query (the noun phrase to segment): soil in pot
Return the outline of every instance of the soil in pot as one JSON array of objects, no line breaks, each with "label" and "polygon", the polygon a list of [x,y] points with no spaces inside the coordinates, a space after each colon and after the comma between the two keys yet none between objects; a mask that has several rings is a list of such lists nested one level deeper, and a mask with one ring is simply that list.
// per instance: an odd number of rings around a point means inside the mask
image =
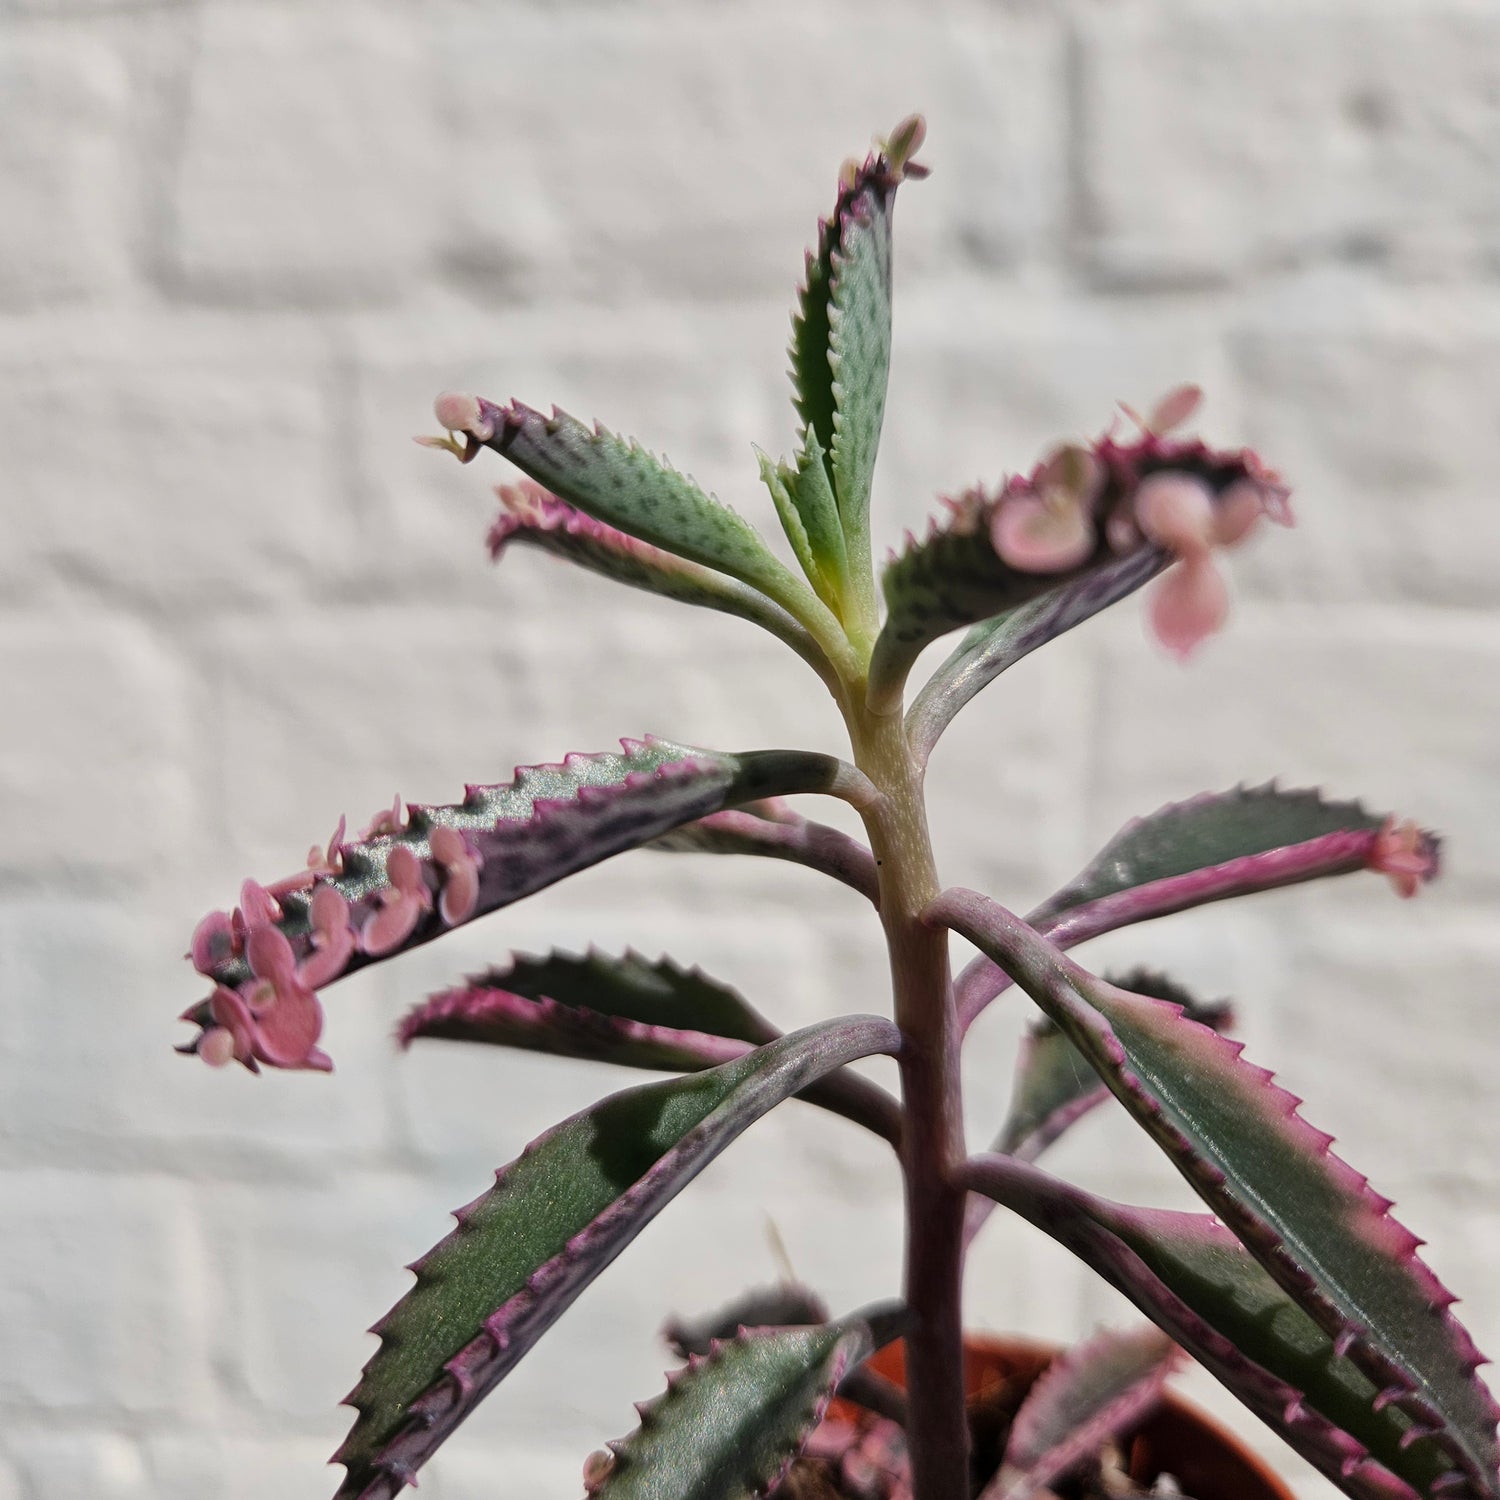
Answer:
[{"label": "soil in pot", "polygon": [[[1232,1436],[1179,1398],[1169,1394],[1139,1429],[1101,1454],[1100,1462],[1054,1488],[1058,1500],[1119,1500],[1123,1496],[1181,1496],[1196,1500],[1293,1500],[1291,1489]],[[896,1425],[847,1401],[836,1400],[777,1494],[785,1500],[909,1500],[903,1434]],[[965,1347],[965,1378],[973,1445],[974,1491],[977,1495],[997,1468],[1015,1412],[1026,1392],[1058,1351],[1052,1347],[1016,1339],[969,1338]],[[898,1342],[879,1352],[869,1364],[877,1373],[901,1385],[904,1375],[903,1350]]]}]

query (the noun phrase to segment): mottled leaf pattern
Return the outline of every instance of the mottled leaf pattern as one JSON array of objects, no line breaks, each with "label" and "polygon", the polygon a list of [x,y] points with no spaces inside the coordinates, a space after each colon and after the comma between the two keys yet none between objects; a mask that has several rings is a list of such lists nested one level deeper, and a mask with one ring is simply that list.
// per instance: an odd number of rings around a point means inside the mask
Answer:
[{"label": "mottled leaf pattern", "polygon": [[1267,1273],[1228,1230],[1208,1215],[1136,1208],[1097,1197],[1014,1159],[979,1155],[965,1169],[975,1191],[994,1197],[1064,1244],[1138,1306],[1285,1439],[1349,1494],[1367,1500],[1410,1500],[1414,1493],[1479,1494],[1431,1437],[1411,1436],[1415,1421],[1397,1406],[1377,1400],[1382,1388],[1335,1348],[1335,1342]]},{"label": "mottled leaf pattern", "polygon": [[1127,1331],[1105,1330],[1064,1351],[1037,1379],[1016,1413],[999,1473],[981,1494],[981,1500],[1024,1500],[1072,1473],[1079,1465],[1096,1456],[1105,1443],[1135,1428],[1157,1404],[1177,1353],[1177,1345],[1155,1327],[1149,1326]]},{"label": "mottled leaf pattern", "polygon": [[359,1414],[336,1458],[348,1470],[339,1500],[389,1500],[484,1396],[499,1382],[583,1290],[693,1177],[768,1109],[850,1060],[896,1047],[899,1038],[889,1021],[857,1017],[810,1027],[711,1071],[618,1093],[555,1127],[497,1175],[495,1186],[458,1215],[458,1228],[413,1267],[417,1283],[375,1329],[382,1341],[349,1400]]},{"label": "mottled leaf pattern", "polygon": [[1203,1198],[1281,1285],[1331,1334],[1370,1377],[1391,1389],[1389,1399],[1424,1425],[1481,1494],[1495,1493],[1500,1457],[1495,1431],[1498,1408],[1475,1372],[1483,1357],[1448,1309],[1453,1300],[1416,1253],[1420,1242],[1389,1214],[1390,1203],[1328,1149],[1332,1139],[1301,1120],[1297,1099],[1275,1084],[1267,1071],[1241,1060],[1241,1046],[1184,1017],[1170,1004],[1119,990],[1083,970],[1018,918],[973,893],[947,892],[933,910],[1007,969],[1070,1038]]},{"label": "mottled leaf pattern", "polygon": [[[1132,888],[1335,834],[1375,832],[1385,820],[1356,802],[1334,801],[1311,789],[1284,790],[1271,783],[1262,786],[1201,795],[1163,808],[1124,826],[1079,873],[1032,915],[1040,922],[1079,905]],[[1354,841],[1350,847],[1359,854],[1368,854],[1367,841]],[[1353,868],[1363,867],[1366,858],[1358,858]]]},{"label": "mottled leaf pattern", "polygon": [[612,1458],[589,1493],[598,1500],[752,1500],[773,1488],[816,1424],[843,1376],[875,1349],[876,1340],[868,1319],[858,1316],[809,1328],[747,1329],[691,1359],[687,1368],[670,1377],[666,1394],[637,1408],[641,1423],[632,1436],[610,1445]]}]

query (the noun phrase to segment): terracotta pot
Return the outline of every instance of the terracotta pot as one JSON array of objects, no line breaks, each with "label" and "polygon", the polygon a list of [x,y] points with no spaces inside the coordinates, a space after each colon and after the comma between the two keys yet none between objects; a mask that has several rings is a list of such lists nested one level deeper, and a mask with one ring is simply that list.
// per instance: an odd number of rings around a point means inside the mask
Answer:
[{"label": "terracotta pot", "polygon": [[[1168,1394],[1154,1415],[1145,1422],[1129,1443],[1129,1473],[1139,1482],[1149,1485],[1160,1473],[1171,1473],[1192,1500],[1295,1500],[1292,1491],[1274,1472],[1216,1423],[1173,1394]],[[1056,1347],[1022,1339],[968,1335],[965,1340],[965,1385],[971,1397],[1001,1378],[1034,1380],[1060,1351]],[[900,1384],[904,1384],[904,1350],[899,1341],[878,1352],[870,1362],[873,1369]]]}]

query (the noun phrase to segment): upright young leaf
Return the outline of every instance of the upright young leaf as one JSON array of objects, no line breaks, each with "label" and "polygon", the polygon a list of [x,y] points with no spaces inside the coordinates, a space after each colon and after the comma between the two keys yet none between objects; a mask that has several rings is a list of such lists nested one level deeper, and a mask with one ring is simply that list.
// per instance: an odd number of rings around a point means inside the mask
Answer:
[{"label": "upright young leaf", "polygon": [[738,755],[695,750],[653,739],[623,742],[623,754],[571,755],[561,764],[522,768],[511,783],[468,787],[462,803],[385,811],[356,839],[344,839],[342,822],[329,846],[303,871],[266,889],[247,881],[235,913],[213,912],[199,924],[190,948],[195,968],[216,982],[215,994],[185,1016],[206,1029],[187,1050],[209,1046],[211,1059],[287,1067],[328,1066],[315,1046],[322,1024],[315,991],[365,965],[431,940],[454,927],[516,901],[588,866],[724,807],[795,791],[834,790],[864,779],[832,757],[802,752],[754,752]]},{"label": "upright young leaf", "polygon": [[1390,1203],[1328,1149],[1332,1138],[1303,1122],[1297,1099],[1272,1081],[1271,1074],[1240,1059],[1241,1046],[1182,1016],[1177,1007],[1115,988],[1082,969],[1020,919],[971,892],[946,892],[931,913],[990,953],[1072,1039],[1110,1088],[1242,1243],[1372,1379],[1388,1388],[1383,1394],[1429,1432],[1482,1496],[1500,1495],[1500,1451],[1495,1432],[1500,1410],[1475,1372],[1484,1359],[1449,1309],[1454,1299],[1416,1254],[1420,1241],[1388,1214]]},{"label": "upright young leaf", "polygon": [[752,1500],[773,1490],[826,1408],[840,1381],[882,1341],[873,1327],[890,1319],[879,1310],[813,1326],[741,1330],[734,1338],[715,1344],[707,1355],[692,1357],[687,1368],[668,1378],[666,1394],[637,1408],[641,1423],[632,1436],[609,1445],[612,1457],[587,1487],[594,1500]]},{"label": "upright young leaf", "polygon": [[804,436],[804,448],[797,464],[773,464],[767,455],[757,452],[761,476],[770,493],[785,532],[810,582],[824,602],[837,614],[843,613],[849,574],[847,547],[838,507],[830,483],[826,462],[815,433],[810,430]]},{"label": "upright young leaf", "polygon": [[833,214],[820,223],[816,249],[808,253],[790,349],[794,402],[805,432],[804,459],[823,460],[830,492],[835,496],[852,566],[868,569],[868,509],[871,480],[882,425],[888,377],[891,333],[891,214],[895,192],[903,179],[926,174],[911,158],[920,147],[925,128],[917,116],[899,124],[888,143],[861,164],[846,165]]},{"label": "upright young leaf", "polygon": [[855,1017],[807,1028],[711,1071],[618,1093],[554,1128],[497,1175],[495,1187],[460,1213],[456,1230],[413,1266],[417,1283],[375,1329],[382,1341],[349,1399],[359,1416],[334,1459],[348,1469],[337,1500],[388,1500],[414,1479],[416,1471],[592,1281],[672,1198],[745,1129],[775,1105],[850,1060],[898,1047],[899,1035],[888,1020]]}]

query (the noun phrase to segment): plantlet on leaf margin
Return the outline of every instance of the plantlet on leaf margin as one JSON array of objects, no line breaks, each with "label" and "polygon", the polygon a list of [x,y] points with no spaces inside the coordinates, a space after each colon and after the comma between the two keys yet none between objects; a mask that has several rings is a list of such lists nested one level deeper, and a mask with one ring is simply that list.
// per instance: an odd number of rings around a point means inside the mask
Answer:
[{"label": "plantlet on leaf margin", "polygon": [[[961,1362],[961,1277],[968,1249],[995,1204],[1016,1211],[1091,1266],[1351,1497],[1500,1500],[1495,1403],[1476,1372],[1483,1361],[1390,1205],[1301,1117],[1300,1104],[1228,1039],[1229,1009],[1198,1004],[1175,980],[1141,968],[1119,985],[1096,977],[1064,952],[1093,936],[1211,902],[1369,869],[1409,897],[1438,872],[1438,841],[1413,823],[1274,784],[1194,797],[1135,821],[1024,920],[983,896],[940,886],[923,803],[927,759],[952,717],[1018,659],[1159,577],[1148,616],[1161,644],[1184,657],[1224,621],[1228,600],[1215,558],[1268,518],[1290,523],[1287,487],[1256,454],[1179,435],[1201,398],[1188,386],[1091,442],[1062,442],[1029,471],[956,496],[875,575],[868,518],[891,354],[892,208],[925,134],[916,116],[840,175],[835,205],[808,255],[790,342],[797,450],[758,464],[800,573],[782,561],[750,522],[634,443],[559,413],[450,392],[435,403],[444,436],[419,439],[469,462],[489,448],[521,469],[489,537],[497,560],[522,544],[672,600],[732,613],[770,631],[816,672],[844,715],[849,758],[814,750],[707,751],[652,737],[466,788],[459,802],[383,810],[356,836],[339,827],[302,870],[266,886],[247,880],[237,906],[200,921],[189,954],[211,991],[185,1014],[199,1030],[182,1049],[211,1064],[323,1070],[321,989],[633,848],[778,858],[819,870],[868,897],[890,955],[892,1019],[856,1015],[789,1033],[699,970],[628,954],[518,956],[416,1007],[399,1034],[594,1059],[670,1075],[608,1096],[528,1146],[415,1267],[415,1285],[376,1326],[381,1342],[354,1391],[340,1497],[393,1497],[573,1301],[708,1162],[771,1108],[794,1096],[862,1123],[892,1145],[906,1191],[906,1270],[901,1302],[830,1318],[812,1296],[761,1297],[754,1328],[732,1315],[701,1347],[682,1334],[689,1365],[641,1415],[639,1431],[587,1461],[585,1487],[604,1500],[765,1495],[810,1462],[843,1494],[937,1500],[1019,1495],[1079,1473],[1097,1495],[1114,1493],[1100,1453],[1155,1400],[1175,1349],[1155,1331],[1098,1335],[1061,1361],[1019,1412],[988,1473],[971,1474]],[[1111,1094],[1178,1168],[1211,1212],[1173,1215],[1092,1197],[1036,1165],[1054,1140]],[[1031,996],[1046,1019],[1021,1052],[1013,1105],[991,1151],[971,1154],[963,1135],[959,1052],[974,1016],[1009,987]],[[813,793],[843,798],[859,812],[869,844],[808,819],[787,800]],[[904,1402],[861,1366],[898,1331],[907,1341]],[[907,677],[923,648],[957,628],[967,633],[908,705]],[[900,1098],[849,1071],[848,1063],[883,1052],[900,1064]],[[947,966],[950,932],[980,950],[955,982]],[[838,1391],[870,1408],[858,1422],[820,1416]]]}]

